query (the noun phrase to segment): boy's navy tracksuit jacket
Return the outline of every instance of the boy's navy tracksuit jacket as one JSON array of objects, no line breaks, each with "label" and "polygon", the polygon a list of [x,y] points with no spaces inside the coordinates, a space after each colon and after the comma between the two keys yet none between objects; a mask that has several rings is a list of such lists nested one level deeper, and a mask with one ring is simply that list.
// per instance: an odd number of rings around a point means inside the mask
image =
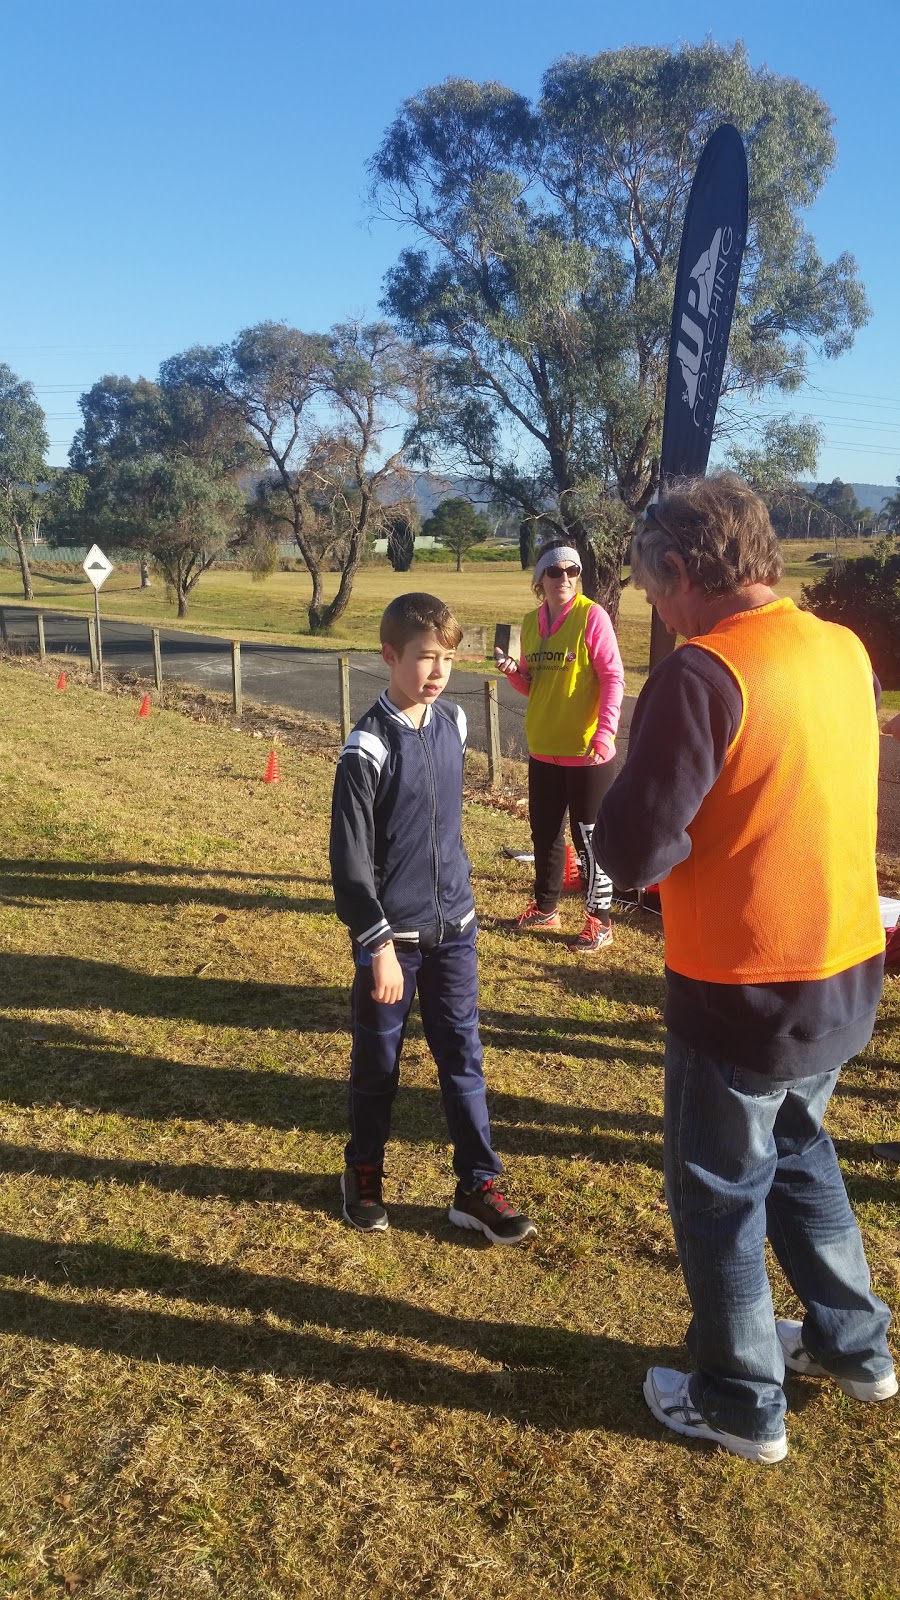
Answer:
[{"label": "boy's navy tracksuit jacket", "polygon": [[425,951],[457,935],[475,919],[470,876],[471,866],[462,841],[462,778],[467,729],[464,711],[456,704],[437,702],[427,707],[419,729],[382,694],[352,731],[341,752],[334,785],[330,847],[331,869],[337,915],[348,927],[356,945],[369,951],[391,939],[402,948],[418,945]]}]

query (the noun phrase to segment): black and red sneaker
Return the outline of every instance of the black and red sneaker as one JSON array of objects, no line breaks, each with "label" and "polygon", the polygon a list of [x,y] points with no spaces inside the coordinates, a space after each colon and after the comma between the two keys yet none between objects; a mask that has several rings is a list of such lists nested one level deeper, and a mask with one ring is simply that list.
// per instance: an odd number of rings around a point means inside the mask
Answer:
[{"label": "black and red sneaker", "polygon": [[343,1197],[343,1216],[346,1221],[361,1231],[383,1231],[389,1227],[388,1214],[382,1199],[383,1168],[375,1165],[347,1165],[341,1180],[341,1190]]},{"label": "black and red sneaker", "polygon": [[500,1245],[517,1245],[534,1236],[537,1230],[533,1222],[508,1201],[496,1186],[493,1179],[488,1179],[471,1191],[458,1184],[448,1215],[451,1222],[460,1227],[480,1231],[493,1243]]}]

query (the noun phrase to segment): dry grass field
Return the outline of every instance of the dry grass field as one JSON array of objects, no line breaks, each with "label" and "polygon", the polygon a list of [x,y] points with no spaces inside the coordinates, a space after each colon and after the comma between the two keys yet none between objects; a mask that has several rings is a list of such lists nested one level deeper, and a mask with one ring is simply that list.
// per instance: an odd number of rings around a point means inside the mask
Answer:
[{"label": "dry grass field", "polygon": [[[339,1222],[350,958],[331,906],[325,853],[332,759],[317,729],[282,745],[280,786],[260,783],[268,742],[162,711],[138,722],[136,699],[53,689],[55,674],[0,661],[3,856],[0,877],[0,1588],[4,1600],[332,1600],[361,1593],[377,1600],[827,1600],[895,1600],[900,1590],[900,1405],[857,1406],[828,1383],[791,1379],[788,1461],[768,1470],[666,1435],[645,1410],[639,1384],[648,1363],[682,1364],[687,1308],[661,1188],[662,953],[658,922],[646,913],[618,921],[615,946],[592,965],[578,964],[559,939],[511,938],[504,925],[528,893],[527,871],[499,853],[527,836],[520,817],[471,800],[464,821],[480,910],[483,1026],[493,1119],[512,1194],[538,1222],[538,1240],[520,1252],[492,1249],[445,1220],[453,1180],[433,1071],[418,1027],[411,1028],[386,1185],[392,1230],[372,1239]],[[875,1041],[846,1071],[829,1117],[881,1294],[900,1307],[900,1172],[871,1158],[870,1141],[900,1134],[900,979],[888,980]],[[786,1284],[774,1277],[778,1310],[795,1311]]]}]

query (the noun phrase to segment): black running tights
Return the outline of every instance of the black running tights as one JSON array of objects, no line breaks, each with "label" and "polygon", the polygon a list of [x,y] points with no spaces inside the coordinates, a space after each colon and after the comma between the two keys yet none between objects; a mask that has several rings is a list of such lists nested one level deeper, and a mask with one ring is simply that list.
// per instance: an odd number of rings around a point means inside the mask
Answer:
[{"label": "black running tights", "polygon": [[535,860],[535,902],[542,913],[552,912],[558,905],[564,877],[566,841],[565,830],[567,811],[573,840],[586,889],[587,911],[608,923],[613,884],[595,861],[591,848],[591,836],[602,799],[613,781],[615,761],[597,766],[559,766],[530,758],[529,763],[529,813]]}]

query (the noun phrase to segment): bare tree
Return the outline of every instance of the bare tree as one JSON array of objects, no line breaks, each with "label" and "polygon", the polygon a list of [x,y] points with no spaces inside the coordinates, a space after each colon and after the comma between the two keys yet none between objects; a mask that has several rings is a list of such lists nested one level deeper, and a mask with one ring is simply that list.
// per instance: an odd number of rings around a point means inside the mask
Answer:
[{"label": "bare tree", "polygon": [[[409,492],[408,460],[430,406],[432,361],[412,344],[402,342],[388,324],[351,322],[336,326],[328,335],[306,334],[280,323],[267,322],[243,331],[231,343],[212,349],[195,348],[165,365],[164,374],[181,382],[210,387],[227,400],[260,442],[271,468],[257,487],[251,508],[258,527],[294,541],[312,580],[308,616],[311,633],[327,632],[346,610],[368,539],[379,530],[392,502]],[[325,595],[325,575],[334,562],[340,573],[337,590],[330,602]]]}]

